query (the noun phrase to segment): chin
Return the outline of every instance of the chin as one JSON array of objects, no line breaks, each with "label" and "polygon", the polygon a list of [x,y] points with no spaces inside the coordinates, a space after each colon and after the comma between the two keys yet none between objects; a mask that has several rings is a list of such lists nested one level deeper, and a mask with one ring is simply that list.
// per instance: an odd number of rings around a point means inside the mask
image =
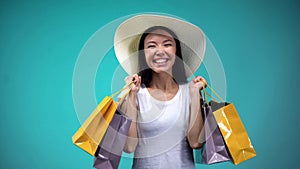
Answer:
[{"label": "chin", "polygon": [[171,75],[170,71],[171,73],[172,71],[164,69],[152,69],[155,73],[162,74],[170,74]]}]

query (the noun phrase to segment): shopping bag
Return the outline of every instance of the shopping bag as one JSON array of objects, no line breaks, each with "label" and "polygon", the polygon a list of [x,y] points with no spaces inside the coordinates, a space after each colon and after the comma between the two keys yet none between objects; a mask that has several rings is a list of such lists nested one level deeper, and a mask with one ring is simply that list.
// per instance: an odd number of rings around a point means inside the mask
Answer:
[{"label": "shopping bag", "polygon": [[247,133],[245,128],[234,106],[232,103],[226,103],[224,107],[222,107],[217,110],[213,112],[213,114],[222,134],[228,149],[232,158],[233,163],[236,165],[251,158],[256,156],[256,153]]},{"label": "shopping bag", "polygon": [[98,169],[117,169],[119,164],[122,152],[123,149],[126,141],[128,132],[131,124],[131,120],[124,115],[120,110],[117,110],[109,126],[108,130],[107,130],[103,139],[98,147],[94,160],[94,167]]},{"label": "shopping bag", "polygon": [[[124,88],[119,91],[118,91],[110,96],[106,96],[100,103],[87,119],[72,137],[72,142],[77,146],[91,155],[94,156],[99,145],[116,111],[118,104],[118,103],[113,100],[113,97],[124,90],[133,83],[128,83]],[[127,95],[129,91],[130,90],[128,90]],[[125,94],[124,97],[126,96]]]},{"label": "shopping bag", "polygon": [[202,158],[201,163],[206,164],[211,164],[220,162],[229,161],[230,159],[229,155],[226,148],[223,138],[215,120],[212,112],[213,108],[214,107],[210,105],[205,103],[203,109],[203,113],[205,121],[204,125],[205,135],[205,144],[202,150]]},{"label": "shopping bag", "polygon": [[[233,104],[231,103],[224,102],[224,101],[208,84],[207,86],[222,102],[220,103],[215,101],[211,101],[210,104],[212,108],[213,114],[214,117],[220,130],[224,140],[233,162],[236,165],[240,163],[256,156],[256,153],[248,135],[244,126]],[[209,96],[212,98],[214,97]],[[204,91],[206,94],[205,90]],[[212,99],[215,100],[217,99]]]}]

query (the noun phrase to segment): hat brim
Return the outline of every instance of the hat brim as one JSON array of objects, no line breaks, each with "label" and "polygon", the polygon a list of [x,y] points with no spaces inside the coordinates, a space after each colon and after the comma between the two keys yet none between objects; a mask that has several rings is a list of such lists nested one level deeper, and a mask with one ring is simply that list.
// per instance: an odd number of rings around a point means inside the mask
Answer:
[{"label": "hat brim", "polygon": [[138,73],[138,46],[140,38],[144,31],[151,27],[156,26],[161,26],[166,27],[173,31],[177,36],[180,42],[183,60],[185,66],[186,72],[187,77],[190,77],[199,67],[203,60],[205,52],[206,45],[206,41],[205,36],[202,30],[198,27],[192,24],[182,20],[166,16],[145,14],[132,17],[125,21],[117,28],[114,39],[114,48],[116,56],[119,62],[125,71],[130,75]]}]

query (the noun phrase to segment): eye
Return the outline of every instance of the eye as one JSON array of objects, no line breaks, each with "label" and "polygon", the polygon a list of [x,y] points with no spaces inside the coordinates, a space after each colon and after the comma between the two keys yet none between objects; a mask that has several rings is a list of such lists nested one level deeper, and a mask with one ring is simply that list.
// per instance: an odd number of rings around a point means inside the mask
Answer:
[{"label": "eye", "polygon": [[155,48],[155,45],[147,45],[147,48]]},{"label": "eye", "polygon": [[169,47],[174,45],[170,43],[169,43],[163,45],[166,47]]}]

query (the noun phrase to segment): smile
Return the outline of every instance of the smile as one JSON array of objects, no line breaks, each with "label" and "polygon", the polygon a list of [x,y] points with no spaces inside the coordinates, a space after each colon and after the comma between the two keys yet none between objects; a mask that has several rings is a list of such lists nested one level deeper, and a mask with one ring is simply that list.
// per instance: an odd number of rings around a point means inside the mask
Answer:
[{"label": "smile", "polygon": [[169,60],[170,59],[164,58],[160,58],[158,59],[154,59],[153,62],[160,65],[166,64]]}]

